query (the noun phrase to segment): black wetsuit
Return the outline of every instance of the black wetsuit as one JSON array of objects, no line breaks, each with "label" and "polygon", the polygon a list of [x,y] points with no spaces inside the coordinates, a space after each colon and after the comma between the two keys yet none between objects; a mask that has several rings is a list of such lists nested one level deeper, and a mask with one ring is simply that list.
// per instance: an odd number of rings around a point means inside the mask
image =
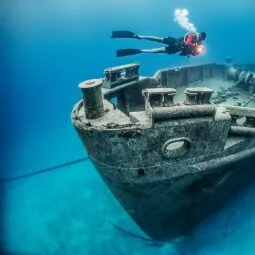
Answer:
[{"label": "black wetsuit", "polygon": [[174,54],[181,51],[183,46],[184,46],[184,39],[183,37],[177,38],[179,39],[172,37],[167,37],[163,39],[163,43],[167,45],[165,49],[168,54]]},{"label": "black wetsuit", "polygon": [[193,49],[192,48],[185,45],[184,41],[184,37],[175,38],[173,37],[167,37],[163,39],[163,43],[167,45],[169,45],[165,47],[167,53],[170,54],[174,54],[180,52],[181,57],[182,56],[186,56],[192,54]]}]

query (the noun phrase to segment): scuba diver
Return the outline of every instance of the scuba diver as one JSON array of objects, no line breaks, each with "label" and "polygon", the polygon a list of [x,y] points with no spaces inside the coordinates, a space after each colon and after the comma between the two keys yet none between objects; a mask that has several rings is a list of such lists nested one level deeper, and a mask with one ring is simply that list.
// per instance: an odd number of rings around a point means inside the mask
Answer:
[{"label": "scuba diver", "polygon": [[202,32],[197,34],[196,33],[188,32],[185,36],[177,38],[171,37],[162,38],[153,36],[141,36],[129,31],[113,31],[111,38],[115,39],[116,38],[132,38],[141,40],[143,39],[151,41],[163,43],[168,46],[158,48],[150,49],[123,49],[117,50],[117,57],[121,57],[143,53],[165,53],[170,55],[175,54],[179,52],[179,56],[185,56],[187,57],[199,55],[200,53],[204,52],[204,48],[202,43],[206,38],[206,33]]}]

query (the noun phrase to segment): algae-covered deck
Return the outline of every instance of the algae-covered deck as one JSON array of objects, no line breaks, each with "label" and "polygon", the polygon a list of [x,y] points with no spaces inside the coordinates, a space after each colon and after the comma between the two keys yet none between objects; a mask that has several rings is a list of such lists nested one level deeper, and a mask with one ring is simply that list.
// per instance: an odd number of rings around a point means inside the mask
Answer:
[{"label": "algae-covered deck", "polygon": [[255,107],[255,101],[253,100],[250,101],[252,95],[240,89],[236,88],[233,87],[234,82],[226,80],[220,77],[216,78],[210,78],[205,80],[187,84],[185,85],[179,86],[176,88],[177,92],[175,99],[177,101],[182,101],[185,99],[185,95],[183,92],[186,88],[193,87],[207,87],[213,89],[214,91],[211,102],[212,101],[214,103],[218,103],[226,105],[240,105],[240,103],[243,107],[246,102],[249,104],[244,106],[253,107]]}]

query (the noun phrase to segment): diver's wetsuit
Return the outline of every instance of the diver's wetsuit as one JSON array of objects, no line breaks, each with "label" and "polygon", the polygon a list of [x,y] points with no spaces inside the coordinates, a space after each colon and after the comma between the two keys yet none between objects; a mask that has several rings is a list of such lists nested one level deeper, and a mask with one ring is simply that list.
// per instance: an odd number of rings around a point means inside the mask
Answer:
[{"label": "diver's wetsuit", "polygon": [[171,37],[162,38],[149,36],[138,36],[137,34],[137,39],[143,39],[147,40],[160,42],[167,45],[169,46],[154,49],[142,50],[141,51],[141,52],[146,53],[160,53],[175,54],[179,52],[180,52],[180,55],[185,56],[190,54],[194,55],[193,52],[193,48],[196,44],[196,34],[190,33],[192,34],[187,35],[187,39],[184,43],[184,37],[177,38]]},{"label": "diver's wetsuit", "polygon": [[142,40],[147,40],[162,43],[168,46],[158,48],[150,49],[125,49],[117,50],[117,57],[121,57],[131,55],[142,53],[164,53],[172,55],[173,54],[179,53],[180,56],[198,55],[199,53],[194,51],[195,46],[200,43],[196,34],[194,33],[190,33],[183,37],[176,38],[172,37],[168,37],[164,38],[152,36],[146,36],[138,35],[132,32],[128,31],[113,31],[112,34],[112,38],[132,38]]},{"label": "diver's wetsuit", "polygon": [[182,43],[180,39],[182,38],[177,39],[173,37],[166,37],[168,38],[163,38],[163,43],[167,45],[169,45],[165,47],[165,49],[166,53],[171,54],[176,54],[174,53],[180,52],[180,50]]}]

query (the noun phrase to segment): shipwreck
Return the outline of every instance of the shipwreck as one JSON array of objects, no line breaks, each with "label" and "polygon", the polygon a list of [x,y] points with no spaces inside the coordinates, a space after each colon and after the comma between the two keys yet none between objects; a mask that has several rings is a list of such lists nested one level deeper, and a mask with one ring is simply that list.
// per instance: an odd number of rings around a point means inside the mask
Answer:
[{"label": "shipwreck", "polygon": [[188,233],[198,224],[212,213],[218,211],[230,201],[237,193],[255,181],[255,103],[254,99],[255,87],[255,65],[235,65],[230,57],[223,64],[209,63],[158,70],[151,78],[139,75],[140,64],[135,63],[105,69],[103,78],[84,81],[79,84],[83,97],[74,107],[71,114],[72,122],[96,169],[119,202],[141,229],[150,237],[155,240],[165,241]]}]

